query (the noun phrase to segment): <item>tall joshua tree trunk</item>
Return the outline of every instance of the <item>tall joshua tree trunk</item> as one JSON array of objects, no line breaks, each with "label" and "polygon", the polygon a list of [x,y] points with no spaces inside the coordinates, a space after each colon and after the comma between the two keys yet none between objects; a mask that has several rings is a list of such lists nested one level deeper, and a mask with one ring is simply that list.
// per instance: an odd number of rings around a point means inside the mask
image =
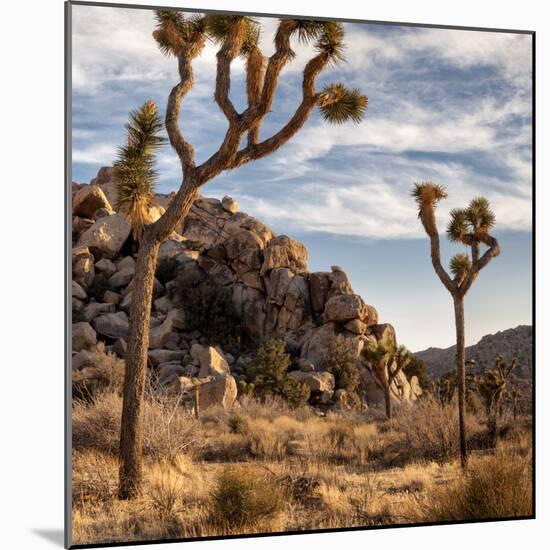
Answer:
[{"label": "tall joshua tree trunk", "polygon": [[158,226],[153,225],[146,228],[139,248],[135,271],[141,275],[135,279],[132,294],[132,302],[129,321],[128,346],[126,356],[126,372],[123,396],[123,406],[121,422],[120,455],[120,469],[119,498],[126,499],[134,497],[139,491],[141,480],[142,417],[142,408],[147,366],[147,354],[149,342],[149,330],[155,273],[159,249],[163,239],[161,234],[172,233],[179,221],[187,215],[197,194],[197,190],[189,184],[183,188],[174,200],[174,208],[166,212],[171,215],[167,217],[163,232],[158,232]]},{"label": "tall joshua tree trunk", "polygon": [[[181,187],[163,215],[156,221],[145,228],[140,245],[135,273],[132,306],[130,317],[120,444],[119,499],[132,498],[138,494],[141,486],[142,408],[147,367],[147,352],[149,341],[149,326],[155,270],[160,246],[189,212],[201,186],[225,170],[233,169],[271,154],[291,139],[304,125],[316,106],[320,109],[324,119],[330,123],[339,124],[348,120],[360,122],[369,102],[358,90],[348,90],[342,85],[330,85],[321,92],[316,91],[316,78],[328,65],[342,60],[344,29],[340,23],[283,19],[275,32],[275,53],[266,60],[258,47],[260,29],[257,22],[245,16],[207,15],[187,19],[178,11],[156,11],[157,27],[153,35],[163,53],[174,56],[178,63],[179,82],[174,86],[168,98],[165,123],[170,143],[180,160],[183,177]],[[184,137],[179,124],[181,102],[194,84],[192,62],[203,50],[208,37],[219,44],[214,100],[227,119],[228,127],[219,149],[208,159],[197,167],[193,147]],[[303,40],[314,40],[317,52],[304,67],[301,103],[285,125],[274,134],[262,141],[259,134],[261,125],[271,108],[281,71],[294,56],[290,41],[295,34]],[[238,56],[246,58],[247,95],[248,105],[242,113],[237,112],[229,96],[231,63]],[[240,149],[245,134],[249,138]]]},{"label": "tall joshua tree trunk", "polygon": [[463,297],[457,296],[453,296],[455,315],[456,337],[457,347],[456,351],[457,371],[458,401],[459,425],[459,441],[461,465],[464,469],[467,465],[467,453],[466,438],[465,415],[466,387],[465,356],[465,333],[464,310],[464,301]]},{"label": "tall joshua tree trunk", "polygon": [[125,499],[135,494],[141,479],[142,413],[143,396],[146,377],[150,314],[157,257],[160,244],[151,237],[151,232],[146,230],[145,234],[139,249],[136,266],[136,271],[143,275],[136,279],[132,293],[132,304],[129,321],[128,347],[126,357],[126,368],[127,372],[124,387],[122,416],[121,421],[120,461],[120,476],[119,497]]}]

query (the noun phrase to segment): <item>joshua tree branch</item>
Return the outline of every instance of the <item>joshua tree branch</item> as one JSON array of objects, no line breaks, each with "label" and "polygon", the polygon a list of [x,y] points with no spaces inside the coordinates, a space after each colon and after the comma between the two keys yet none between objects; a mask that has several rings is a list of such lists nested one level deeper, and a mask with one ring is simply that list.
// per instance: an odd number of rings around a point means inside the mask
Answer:
[{"label": "joshua tree branch", "polygon": [[238,114],[229,98],[230,86],[230,66],[232,61],[238,54],[241,48],[243,39],[243,21],[238,21],[232,25],[217,55],[217,69],[215,91],[214,99],[228,120],[230,125],[235,123],[238,117]]},{"label": "joshua tree branch", "polygon": [[371,372],[375,375],[373,377],[376,384],[379,388],[379,389],[384,390],[385,386],[382,377],[378,368],[374,368],[370,368]]},{"label": "joshua tree branch", "polygon": [[437,228],[435,220],[435,210],[433,205],[424,205],[420,211],[420,218],[426,232],[430,239],[431,255],[432,264],[436,273],[440,279],[442,283],[452,295],[456,290],[456,286],[451,279],[443,267],[441,263],[439,234]]},{"label": "joshua tree branch", "polygon": [[328,55],[321,53],[309,61],[304,70],[304,74],[302,86],[302,101],[294,114],[285,126],[274,135],[260,143],[249,145],[237,153],[233,163],[229,168],[234,168],[268,155],[275,151],[291,139],[303,126],[310,116],[313,109],[320,100],[318,95],[315,90],[315,82],[317,77],[328,64]]},{"label": "joshua tree branch", "polygon": [[479,260],[480,256],[480,246],[478,241],[474,240],[471,245],[472,263],[473,264],[474,264]]},{"label": "joshua tree branch", "polygon": [[294,53],[290,45],[290,39],[298,24],[294,19],[281,20],[275,36],[275,45],[276,49],[273,55],[269,59],[265,73],[262,91],[261,102],[261,117],[265,116],[270,109],[272,104],[279,77],[284,65],[294,57]]},{"label": "joshua tree branch", "polygon": [[178,56],[178,66],[180,78],[180,82],[173,87],[168,99],[165,119],[165,123],[170,143],[178,155],[182,166],[183,173],[186,174],[195,169],[195,158],[193,146],[185,140],[180,129],[179,120],[182,99],[189,91],[192,87],[194,82],[194,78],[190,55],[184,53]]},{"label": "joshua tree branch", "polygon": [[[248,110],[254,110],[259,109],[261,98],[265,72],[264,57],[258,47],[253,46],[247,56],[247,88]],[[258,142],[261,120],[260,120],[250,128],[248,135],[248,144],[252,145]]]},{"label": "joshua tree branch", "polygon": [[500,247],[497,239],[487,233],[479,238],[488,248],[484,254],[474,262],[470,271],[458,289],[463,297],[466,294],[479,274],[480,270],[484,268],[492,259],[500,254]]},{"label": "joshua tree branch", "polygon": [[391,384],[400,372],[410,364],[410,358],[406,357],[402,358],[397,357],[395,361],[396,365],[395,369],[391,370],[391,362],[388,369],[389,373],[389,383]]},{"label": "joshua tree branch", "polygon": [[[303,126],[309,117],[319,98],[315,91],[315,81],[320,72],[327,66],[329,59],[326,53],[321,53],[311,59],[305,68],[302,86],[303,94],[302,102],[287,124],[278,132],[263,142],[249,145],[237,153],[243,133],[255,127],[265,115],[264,111],[266,90],[266,81],[263,89],[261,107],[257,109],[249,108],[230,125],[219,151],[197,168],[197,182],[201,186],[225,169],[232,169],[246,163],[263,157],[275,151],[291,139]],[[266,71],[265,81],[268,77],[269,65]],[[272,79],[274,70],[272,69]]]}]

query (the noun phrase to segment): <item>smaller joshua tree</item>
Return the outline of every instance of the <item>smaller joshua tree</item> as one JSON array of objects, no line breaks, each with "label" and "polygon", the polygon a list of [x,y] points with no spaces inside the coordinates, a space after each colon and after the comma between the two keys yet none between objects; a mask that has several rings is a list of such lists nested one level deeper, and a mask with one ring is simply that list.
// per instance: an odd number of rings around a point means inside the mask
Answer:
[{"label": "smaller joshua tree", "polygon": [[392,344],[384,344],[379,342],[375,345],[365,347],[362,352],[362,357],[373,373],[376,381],[384,392],[386,416],[389,421],[392,417],[391,388],[398,374],[410,364],[411,360],[411,353],[403,346],[396,346]]},{"label": "smaller joshua tree", "polygon": [[495,363],[495,369],[485,371],[478,382],[478,391],[485,407],[487,419],[489,434],[491,441],[491,446],[495,446],[496,442],[497,428],[497,416],[501,413],[502,401],[505,394],[506,384],[508,377],[517,364],[517,359],[514,358],[509,366],[507,366],[502,356],[497,356]]},{"label": "smaller joshua tree", "polygon": [[[470,247],[471,257],[462,253],[455,254],[450,261],[450,270],[453,278],[446,272],[441,263],[439,234],[436,223],[435,210],[438,202],[448,196],[443,186],[429,182],[416,183],[412,193],[417,203],[421,222],[430,240],[431,259],[433,267],[441,282],[452,296],[454,305],[457,345],[457,376],[459,419],[460,451],[461,464],[464,469],[467,465],[467,454],[465,424],[466,378],[464,311],[464,298],[481,271],[492,259],[500,254],[499,242],[489,232],[495,224],[495,216],[491,209],[488,201],[483,197],[474,198],[469,204],[467,208],[450,210],[451,219],[447,228],[447,234],[450,241]],[[480,249],[482,244],[488,248],[482,256]]]},{"label": "smaller joshua tree", "polygon": [[437,397],[439,401],[442,405],[446,404],[451,403],[453,398],[456,386],[456,370],[454,370],[446,374],[439,379],[436,386],[437,390]]}]

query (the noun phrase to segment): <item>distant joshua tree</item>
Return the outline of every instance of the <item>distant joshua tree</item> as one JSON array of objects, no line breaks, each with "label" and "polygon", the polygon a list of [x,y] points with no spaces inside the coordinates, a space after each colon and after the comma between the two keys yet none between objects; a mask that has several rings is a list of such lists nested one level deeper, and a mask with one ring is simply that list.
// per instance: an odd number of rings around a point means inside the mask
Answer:
[{"label": "distant joshua tree", "polygon": [[505,394],[507,380],[511,372],[517,366],[517,359],[514,358],[509,366],[507,366],[502,356],[497,356],[495,363],[495,369],[485,371],[478,382],[478,391],[485,407],[488,425],[488,428],[492,446],[496,445],[497,425],[497,418],[501,413],[502,402]]},{"label": "distant joshua tree", "polygon": [[[327,85],[320,91],[316,89],[316,78],[328,67],[344,60],[344,26],[337,22],[293,19],[281,19],[274,37],[275,51],[267,60],[259,49],[260,24],[251,17],[220,15],[194,15],[188,18],[178,11],[165,10],[156,12],[157,27],[153,34],[162,53],[176,58],[179,80],[169,94],[164,122],[170,143],[181,163],[182,177],[180,188],[162,216],[152,224],[147,217],[154,181],[153,152],[160,143],[156,106],[149,101],[131,117],[128,127],[128,144],[121,148],[116,168],[120,204],[129,215],[134,235],[140,242],[134,278],[133,297],[130,316],[121,430],[119,496],[124,499],[136,496],[141,488],[142,408],[147,363],[148,334],[154,277],[159,248],[186,216],[203,185],[223,172],[263,158],[277,150],[291,139],[304,125],[317,106],[328,123],[361,122],[369,100],[358,91],[339,83]],[[226,117],[228,126],[219,148],[209,159],[197,166],[193,147],[184,137],[179,125],[182,100],[194,85],[193,62],[202,52],[208,39],[219,45],[214,100]],[[293,38],[314,43],[316,52],[304,68],[299,106],[283,127],[268,137],[260,137],[260,127],[271,108],[282,70],[295,56],[290,43]],[[239,113],[230,99],[231,63],[239,56],[246,61],[246,83],[247,107]]]},{"label": "distant joshua tree", "polygon": [[379,386],[383,389],[384,393],[386,416],[389,421],[392,417],[391,388],[398,374],[410,364],[412,355],[404,346],[397,346],[390,344],[377,343],[376,345],[367,346],[363,348],[362,355],[365,362],[371,369]]},{"label": "distant joshua tree", "polygon": [[[450,269],[453,279],[441,265],[439,236],[435,216],[435,209],[438,202],[448,196],[443,186],[428,182],[416,183],[412,193],[418,205],[420,219],[425,230],[430,239],[431,259],[434,270],[445,287],[451,295],[454,303],[457,345],[457,376],[459,415],[460,453],[461,464],[464,469],[467,465],[467,454],[465,424],[466,379],[464,326],[464,298],[481,271],[490,261],[500,253],[499,242],[489,233],[495,222],[495,217],[486,198],[481,197],[473,199],[466,209],[453,209],[447,229],[447,234],[450,241],[462,244],[470,248],[471,258],[466,254],[459,253],[453,256],[450,262]],[[481,244],[486,245],[487,249],[481,256]]]}]

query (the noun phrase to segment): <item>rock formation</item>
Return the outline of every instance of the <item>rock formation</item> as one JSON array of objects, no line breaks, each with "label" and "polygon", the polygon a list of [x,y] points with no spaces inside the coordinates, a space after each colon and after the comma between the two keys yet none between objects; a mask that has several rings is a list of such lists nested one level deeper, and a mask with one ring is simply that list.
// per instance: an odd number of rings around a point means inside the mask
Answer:
[{"label": "rock formation", "polygon": [[[368,341],[396,341],[392,325],[379,323],[377,310],[354,292],[347,275],[338,265],[325,272],[308,272],[308,251],[303,244],[285,235],[278,235],[258,220],[238,210],[237,201],[227,196],[221,200],[202,197],[197,200],[179,229],[159,249],[159,270],[171,265],[171,271],[155,281],[154,300],[150,327],[149,362],[162,386],[176,385],[188,392],[192,377],[197,377],[201,386],[201,406],[205,407],[215,403],[230,407],[236,396],[235,378],[244,379],[252,345],[273,337],[284,339],[295,363],[294,376],[329,400],[334,392],[334,379],[330,373],[324,372],[324,355],[331,337],[342,334],[358,361],[369,405],[383,402],[383,396],[366,366],[361,364],[360,352]],[[73,328],[74,352],[90,348],[95,336],[123,358],[125,350],[135,262],[129,224],[122,213],[115,212],[116,194],[111,168],[102,168],[90,185],[73,184],[73,303],[83,317]],[[248,347],[236,345],[221,351],[215,337],[189,327],[187,322],[193,313],[177,291],[184,284],[198,293],[204,281],[229,297],[228,306]],[[396,382],[393,394],[396,400],[413,401],[421,393],[417,383],[403,375]],[[157,195],[159,216],[173,196]]]},{"label": "rock formation", "polygon": [[[481,372],[495,367],[495,358],[501,354],[508,363],[515,357],[518,361],[518,365],[513,373],[521,378],[532,379],[533,352],[532,341],[532,327],[528,325],[520,325],[514,328],[483,336],[477,344],[466,347],[466,359],[476,361],[476,372]],[[415,353],[415,356],[424,361],[432,378],[436,379],[455,368],[456,345],[448,348],[430,348]]]}]

